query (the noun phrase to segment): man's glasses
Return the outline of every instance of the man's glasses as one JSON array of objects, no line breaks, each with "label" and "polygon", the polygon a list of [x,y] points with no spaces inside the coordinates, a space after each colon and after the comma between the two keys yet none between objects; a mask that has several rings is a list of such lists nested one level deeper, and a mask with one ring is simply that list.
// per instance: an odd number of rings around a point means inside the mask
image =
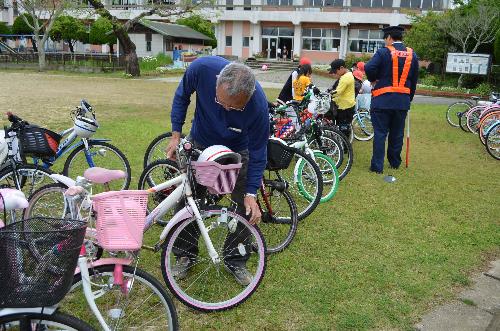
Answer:
[{"label": "man's glasses", "polygon": [[229,111],[239,111],[241,112],[245,110],[246,105],[241,108],[228,107],[217,100],[217,94],[215,97],[215,102],[219,105],[223,107],[225,109]]}]

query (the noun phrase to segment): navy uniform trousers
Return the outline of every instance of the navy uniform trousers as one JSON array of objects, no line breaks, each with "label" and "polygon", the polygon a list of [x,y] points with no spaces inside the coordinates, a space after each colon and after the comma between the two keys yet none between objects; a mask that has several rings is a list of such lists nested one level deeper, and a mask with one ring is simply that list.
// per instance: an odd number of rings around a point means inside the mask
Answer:
[{"label": "navy uniform trousers", "polygon": [[374,130],[373,149],[373,154],[371,162],[371,170],[379,172],[383,171],[385,148],[385,142],[388,135],[387,158],[391,167],[396,168],[400,166],[401,162],[401,152],[403,144],[405,121],[408,112],[407,110],[385,109],[371,109],[371,118]]}]

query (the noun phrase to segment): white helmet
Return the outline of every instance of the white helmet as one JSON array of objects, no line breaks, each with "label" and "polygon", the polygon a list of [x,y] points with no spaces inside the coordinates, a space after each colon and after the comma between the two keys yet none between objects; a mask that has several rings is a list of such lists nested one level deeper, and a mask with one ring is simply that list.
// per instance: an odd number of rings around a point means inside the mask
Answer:
[{"label": "white helmet", "polygon": [[205,149],[198,158],[197,162],[214,161],[222,165],[237,164],[241,162],[241,155],[232,151],[232,150],[225,146],[221,145],[214,145]]},{"label": "white helmet", "polygon": [[74,131],[77,136],[84,138],[90,138],[96,131],[99,126],[96,120],[94,119],[78,115],[74,120]]}]

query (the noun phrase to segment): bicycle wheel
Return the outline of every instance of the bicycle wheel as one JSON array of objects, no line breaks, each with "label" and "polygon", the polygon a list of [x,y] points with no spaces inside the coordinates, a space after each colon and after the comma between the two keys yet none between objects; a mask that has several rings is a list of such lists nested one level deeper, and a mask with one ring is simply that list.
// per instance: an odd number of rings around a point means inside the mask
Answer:
[{"label": "bicycle wheel", "polygon": [[[0,173],[0,188],[16,188],[21,190],[25,195],[28,198],[37,190],[41,187],[50,184],[57,182],[49,177],[52,173],[50,170],[41,168],[34,165],[26,164],[17,164],[15,172],[11,166],[8,167]],[[20,188],[16,187],[16,177],[17,177],[21,186]]]},{"label": "bicycle wheel", "polygon": [[[105,142],[99,142],[89,141],[88,146],[88,157],[91,158],[93,165],[89,165],[85,149],[85,145],[81,145],[73,150],[68,157],[64,165],[63,174],[75,180],[77,176],[82,176],[85,170],[93,166],[100,167],[112,170],[122,170],[127,174],[126,178],[113,181],[109,184],[110,190],[121,190],[128,189],[131,178],[131,171],[128,159],[126,157],[117,147]],[[93,184],[93,192],[94,194],[102,192],[106,190],[103,185],[97,184]]]},{"label": "bicycle wheel", "polygon": [[500,120],[500,111],[496,110],[483,115],[484,116],[480,119],[479,128],[479,137],[484,146],[486,144],[485,135],[485,134],[490,126],[491,125],[498,120]]},{"label": "bicycle wheel", "polygon": [[[147,166],[143,171],[140,177],[138,185],[138,190],[146,190],[180,175],[180,171],[178,170],[178,166],[176,162],[171,160],[156,160]],[[148,200],[148,204],[147,209],[148,213],[158,206],[176,187],[171,187],[169,188],[152,194]],[[161,219],[156,220],[159,225],[165,225],[174,215],[174,209],[170,209]]]},{"label": "bicycle wheel", "polygon": [[459,123],[461,115],[463,114],[473,106],[469,103],[464,101],[460,101],[454,103],[449,106],[446,113],[446,117],[447,121],[451,126],[455,127],[459,127],[461,123]]},{"label": "bicycle wheel", "polygon": [[[288,186],[288,190],[297,207],[298,217],[298,221],[302,220],[312,213],[319,203],[323,193],[323,181],[320,169],[314,160],[302,150],[294,149],[295,154],[290,164],[287,169],[276,171],[267,171],[266,179],[277,180],[286,182]],[[304,165],[301,172],[302,183],[299,187],[298,167],[302,160],[304,160]],[[315,197],[311,201],[305,198],[306,194]]]},{"label": "bicycle wheel", "polygon": [[374,134],[374,131],[372,123],[370,114],[366,111],[361,111],[358,118],[355,116],[353,120],[351,125],[353,134],[355,139],[361,141],[367,141],[373,138]]},{"label": "bicycle wheel", "polygon": [[[143,167],[145,168],[151,163],[157,160],[162,159],[166,159],[165,150],[169,143],[171,138],[172,134],[171,132],[167,132],[158,136],[151,142],[146,150],[143,162]],[[181,137],[185,137],[183,134]]]},{"label": "bicycle wheel", "polygon": [[93,331],[97,330],[93,328],[88,324],[72,316],[57,312],[51,315],[47,314],[27,313],[16,314],[0,317],[0,330],[5,331],[36,331],[40,330],[69,331]]},{"label": "bicycle wheel", "polygon": [[462,130],[467,133],[470,133],[469,129],[467,127],[467,121],[468,115],[470,111],[472,108],[468,110],[460,116],[459,117],[459,125]]},{"label": "bicycle wheel", "polygon": [[[319,168],[321,172],[323,180],[323,191],[322,196],[320,200],[321,203],[326,202],[332,199],[335,195],[338,189],[339,183],[339,178],[337,169],[333,160],[327,156],[320,152],[314,152],[315,161]],[[303,188],[304,184],[304,180],[307,180],[307,175],[303,176],[305,163],[304,160],[301,160],[298,170],[298,180],[299,190],[303,193],[305,198],[310,201],[315,197],[310,195],[308,191]]]},{"label": "bicycle wheel", "polygon": [[274,253],[281,252],[290,245],[296,233],[298,221],[297,216],[297,208],[290,193],[287,190],[287,184],[281,181],[264,179],[264,186],[260,191],[257,201],[261,209],[262,215],[262,220],[259,227],[266,241],[267,253]]},{"label": "bicycle wheel", "polygon": [[309,141],[309,145],[311,149],[323,152],[327,155],[334,161],[337,168],[341,166],[344,160],[344,154],[342,146],[339,142],[332,138],[322,134],[320,138],[321,144],[321,148],[319,145],[317,139],[313,139]]},{"label": "bicycle wheel", "polygon": [[[231,211],[214,206],[201,211],[202,220],[207,228],[209,236],[221,260],[215,263],[208,253],[204,239],[200,234],[196,219],[192,217],[183,221],[170,231],[164,243],[161,258],[161,266],[164,279],[169,289],[181,302],[190,307],[205,312],[226,310],[241,304],[256,291],[264,275],[266,266],[266,245],[258,227],[252,225],[243,217]],[[238,258],[242,264],[246,258],[246,268],[252,276],[251,282],[246,286],[240,285],[226,269],[226,263],[229,257]],[[173,276],[172,269],[176,263],[176,258],[174,251],[181,255],[186,254],[193,261],[188,270],[186,277],[182,279],[177,279]],[[185,250],[185,245],[189,246],[198,247],[198,254],[194,256]],[[227,238],[229,246],[239,241],[235,248],[224,248]],[[232,266],[233,270],[238,270],[237,266]]]},{"label": "bicycle wheel", "polygon": [[[151,275],[141,269],[123,265],[123,282],[127,285],[125,291],[121,285],[114,285],[114,265],[104,265],[89,269],[89,273],[92,291],[97,297],[94,301],[109,327],[114,331],[123,330],[178,330],[178,324],[177,313],[172,300],[160,282]],[[74,278],[72,289],[63,300],[60,305],[61,309],[73,311],[77,317],[86,320],[100,330],[100,325],[88,306],[83,291],[81,274],[77,273]]]},{"label": "bicycle wheel", "polygon": [[[343,180],[350,171],[352,167],[354,158],[352,144],[349,142],[347,137],[341,132],[337,129],[328,127],[323,129],[324,135],[330,138],[335,140],[341,147],[342,145],[342,150],[344,154],[343,161],[340,165],[337,165],[337,168],[339,176],[339,180]],[[327,155],[335,161],[334,155],[333,155],[328,152],[327,151]]]},{"label": "bicycle wheel", "polygon": [[478,126],[481,114],[484,111],[486,107],[479,106],[471,109],[468,113],[467,120],[466,118],[466,123],[467,129],[471,132],[475,134],[478,134],[477,127]]},{"label": "bicycle wheel", "polygon": [[498,123],[491,128],[490,128],[485,138],[486,144],[486,149],[490,155],[494,158],[498,160],[500,160],[500,123]]},{"label": "bicycle wheel", "polygon": [[69,208],[64,197],[64,194],[67,189],[67,186],[61,183],[52,183],[44,186],[35,191],[29,198],[29,205],[24,211],[23,215],[25,219],[40,216],[40,217],[65,218],[69,218],[70,214]]}]

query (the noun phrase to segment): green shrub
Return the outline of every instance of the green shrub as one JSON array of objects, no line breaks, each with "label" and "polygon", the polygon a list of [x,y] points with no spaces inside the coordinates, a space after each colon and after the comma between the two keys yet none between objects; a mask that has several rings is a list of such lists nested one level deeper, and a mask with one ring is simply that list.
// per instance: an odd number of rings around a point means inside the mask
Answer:
[{"label": "green shrub", "polygon": [[421,79],[427,76],[428,73],[426,67],[420,67],[419,70],[419,79]]},{"label": "green shrub", "polygon": [[159,67],[170,65],[173,63],[172,58],[168,55],[161,53],[160,53],[154,57],[150,56],[148,56],[144,57],[139,60],[140,70],[143,71],[154,71]]},{"label": "green shrub", "polygon": [[428,86],[434,86],[439,87],[443,86],[443,82],[439,76],[430,74],[428,74],[423,77],[419,79],[420,84]]},{"label": "green shrub", "polygon": [[493,90],[494,88],[493,86],[486,82],[484,82],[480,84],[475,88],[472,91],[473,94],[479,94],[485,96],[489,96]]},{"label": "green shrub", "polygon": [[359,62],[367,62],[371,59],[372,55],[363,53],[360,57],[359,55],[359,57],[354,54],[350,53],[349,55],[348,53],[345,59],[346,65],[349,70],[355,64]]},{"label": "green shrub", "polygon": [[462,82],[462,87],[470,89],[474,89],[478,87],[485,81],[485,77],[484,76],[474,75],[464,75]]}]

